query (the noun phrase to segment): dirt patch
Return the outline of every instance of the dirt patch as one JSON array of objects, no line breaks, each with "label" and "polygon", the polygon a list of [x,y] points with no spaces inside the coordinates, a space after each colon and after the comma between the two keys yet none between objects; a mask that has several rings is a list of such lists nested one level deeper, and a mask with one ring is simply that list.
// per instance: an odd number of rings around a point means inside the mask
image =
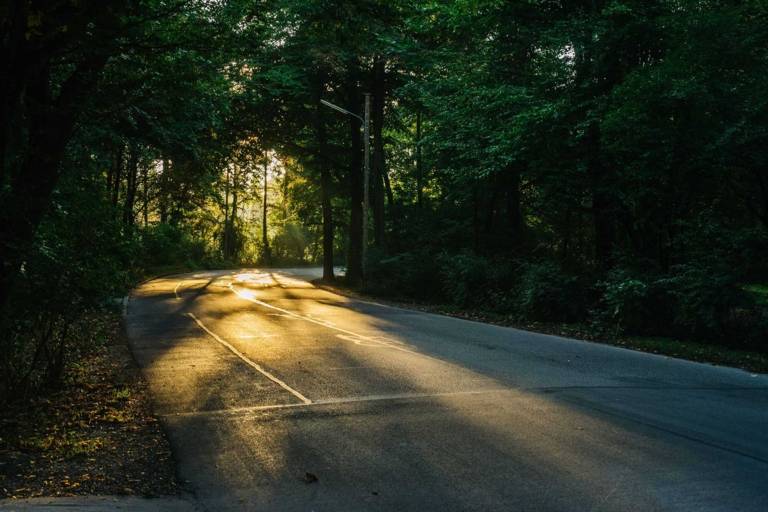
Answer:
[{"label": "dirt patch", "polygon": [[0,497],[68,496],[97,494],[158,496],[176,494],[178,490],[170,448],[159,422],[152,414],[147,386],[129,352],[118,313],[106,313],[111,335],[108,344],[70,366],[65,383],[61,389],[30,401],[9,405],[0,414]]}]

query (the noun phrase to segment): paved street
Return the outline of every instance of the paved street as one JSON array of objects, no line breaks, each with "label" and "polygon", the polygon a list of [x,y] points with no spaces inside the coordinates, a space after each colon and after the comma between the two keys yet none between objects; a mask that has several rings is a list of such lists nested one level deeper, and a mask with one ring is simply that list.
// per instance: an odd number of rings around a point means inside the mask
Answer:
[{"label": "paved street", "polygon": [[127,328],[134,353],[148,379],[158,412],[167,428],[185,486],[206,510],[351,511],[367,510],[680,511],[768,511],[768,377],[605,346],[532,333],[350,299],[312,286],[308,280],[318,276],[316,269],[250,270],[193,273],[151,280],[134,291],[127,307]]}]

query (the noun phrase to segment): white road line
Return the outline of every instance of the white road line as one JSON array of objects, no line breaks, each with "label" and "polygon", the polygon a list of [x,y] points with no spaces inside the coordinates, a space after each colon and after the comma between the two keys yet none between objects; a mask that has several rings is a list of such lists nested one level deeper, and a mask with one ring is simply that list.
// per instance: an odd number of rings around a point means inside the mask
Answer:
[{"label": "white road line", "polygon": [[186,281],[181,281],[175,286],[174,291],[175,297],[176,299],[180,299],[181,298],[178,292],[179,287]]},{"label": "white road line", "polygon": [[438,361],[445,362],[441,360],[425,354],[401,347],[389,342],[382,341],[376,337],[372,337],[363,335],[338,327],[334,324],[295,313],[259,300],[236,290],[234,286],[230,283],[229,287],[231,291],[241,298],[271,309],[278,311],[288,316],[317,324],[327,328],[335,330],[355,338],[355,343],[362,345],[358,340],[367,342],[371,344],[390,348],[404,352],[429,358]]},{"label": "white road line", "polygon": [[404,399],[412,399],[435,398],[458,396],[478,395],[516,392],[509,388],[492,388],[494,389],[460,391],[436,393],[408,393],[377,395],[370,395],[355,397],[348,397],[324,399],[302,404],[275,404],[258,406],[238,407],[226,409],[219,409],[204,411],[191,411],[162,414],[164,417],[212,416],[236,414],[283,409],[302,408],[329,405],[342,405],[356,403],[386,401]]},{"label": "white road line", "polygon": [[354,369],[366,369],[377,368],[374,366],[346,366],[342,367],[335,367],[327,368],[327,370],[332,371],[336,371]]},{"label": "white road line", "polygon": [[264,369],[258,364],[251,360],[226,341],[206,327],[195,315],[191,313],[186,314],[195,321],[199,326],[202,329],[222,345],[250,366],[295,396],[306,405],[310,404],[313,402],[296,390],[291,387],[281,380]]}]

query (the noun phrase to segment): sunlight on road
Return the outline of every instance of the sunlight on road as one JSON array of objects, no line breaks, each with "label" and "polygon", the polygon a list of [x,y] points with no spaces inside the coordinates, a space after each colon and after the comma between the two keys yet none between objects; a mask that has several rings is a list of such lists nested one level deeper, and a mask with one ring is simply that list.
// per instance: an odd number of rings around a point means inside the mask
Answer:
[{"label": "sunlight on road", "polygon": [[[764,510],[751,506],[764,486],[762,434],[764,394],[741,373],[578,342],[359,301],[313,286],[317,269],[247,269],[163,278],[141,285],[132,296],[127,323],[138,360],[146,372],[157,408],[178,446],[183,476],[196,483],[218,511],[220,503],[247,503],[264,510],[275,500],[293,499],[312,504],[321,485],[334,505],[355,499],[347,510],[356,510],[361,487],[381,494],[363,493],[381,501],[383,481],[389,487],[386,510],[399,510],[402,496],[422,505],[433,504],[438,489],[441,506],[455,502],[477,510],[500,509],[498,500],[515,505],[535,503],[547,510],[654,510],[663,502],[690,504],[690,511],[723,495],[713,483],[738,481],[745,495],[733,495],[733,510]],[[312,488],[302,479],[306,471],[317,475],[321,484]],[[717,432],[715,439],[697,432]],[[755,388],[747,395],[742,389],[751,384]],[[738,421],[719,421],[723,414]]]},{"label": "sunlight on road", "polygon": [[245,289],[245,290],[240,291],[239,294],[240,296],[247,299],[251,299],[255,297],[256,295],[253,291]]}]

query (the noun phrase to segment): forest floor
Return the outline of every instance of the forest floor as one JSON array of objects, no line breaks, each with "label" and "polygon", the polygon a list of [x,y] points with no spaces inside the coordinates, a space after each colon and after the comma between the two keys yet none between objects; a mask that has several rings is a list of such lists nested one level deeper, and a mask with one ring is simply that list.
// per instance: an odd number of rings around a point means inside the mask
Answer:
[{"label": "forest floor", "polygon": [[119,312],[109,312],[93,320],[108,323],[110,335],[107,344],[71,366],[63,386],[58,390],[28,401],[17,403],[0,412],[0,498],[24,498],[42,496],[113,495],[161,496],[177,494],[178,490],[174,463],[168,442],[158,421],[152,414],[148,388],[130,353]]},{"label": "forest floor", "polygon": [[324,289],[355,298],[373,300],[384,304],[508,327],[534,332],[599,343],[608,344],[634,350],[716,365],[734,367],[757,373],[768,373],[768,353],[735,349],[730,347],[706,342],[686,341],[671,338],[616,335],[600,331],[589,325],[539,322],[520,323],[510,316],[485,311],[464,309],[449,305],[422,302],[373,294],[348,287],[342,282],[327,283],[321,280],[316,280],[312,283]]}]

